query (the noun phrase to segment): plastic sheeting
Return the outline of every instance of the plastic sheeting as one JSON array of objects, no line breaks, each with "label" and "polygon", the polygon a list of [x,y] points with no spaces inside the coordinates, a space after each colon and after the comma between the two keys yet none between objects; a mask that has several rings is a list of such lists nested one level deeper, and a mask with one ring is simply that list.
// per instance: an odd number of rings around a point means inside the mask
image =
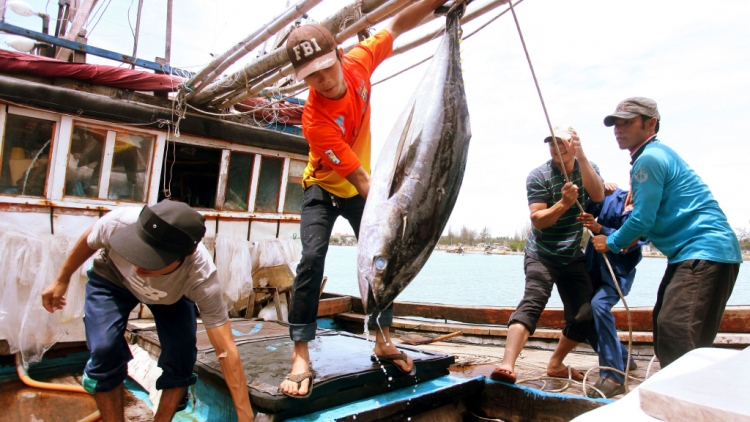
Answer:
[{"label": "plastic sheeting", "polygon": [[[274,321],[278,320],[278,316],[276,310],[276,305],[274,300],[271,300],[268,304],[261,309],[258,314],[258,318],[260,318],[266,321]],[[282,319],[284,322],[288,322],[288,306],[286,300],[286,296],[282,294],[279,297],[280,304],[279,305],[282,315]]]},{"label": "plastic sheeting", "polygon": [[215,258],[217,269],[217,274],[221,283],[225,301],[230,312],[235,309],[235,304],[240,298],[249,296],[252,291],[253,284],[252,273],[262,268],[288,264],[294,271],[301,256],[301,252],[298,243],[292,240],[271,239],[252,242],[242,239],[228,237],[220,234],[215,239]]},{"label": "plastic sheeting", "polygon": [[34,233],[0,221],[0,338],[6,339],[9,344],[11,353],[21,352],[24,365],[39,362],[46,351],[56,342],[68,334],[75,331],[82,323],[86,276],[82,269],[90,267],[91,260],[87,261],[73,276],[66,295],[67,303],[64,309],[51,314],[42,307],[41,292],[54,281],[67,255],[74,245],[77,238]]}]

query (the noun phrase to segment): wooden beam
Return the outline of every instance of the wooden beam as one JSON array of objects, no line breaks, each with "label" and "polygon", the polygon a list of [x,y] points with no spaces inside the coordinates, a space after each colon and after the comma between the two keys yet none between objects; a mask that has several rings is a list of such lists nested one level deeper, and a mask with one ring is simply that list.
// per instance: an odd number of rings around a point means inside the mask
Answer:
[{"label": "wooden beam", "polygon": [[[90,14],[93,8],[96,4],[98,0],[83,0],[77,10],[75,10],[73,20],[71,26],[62,38],[71,41],[75,41],[79,33],[82,29]],[[56,59],[64,61],[68,61],[72,50],[63,47],[58,53]]]},{"label": "wooden beam", "polygon": [[352,298],[348,296],[343,297],[326,299],[321,299],[319,303],[317,317],[330,316],[350,312],[352,307]]},{"label": "wooden beam", "polygon": [[[507,325],[511,314],[515,311],[516,307],[502,307],[454,305],[408,302],[394,302],[394,316],[411,316],[438,320],[459,322],[473,324]],[[750,306],[728,306],[725,311],[719,331],[723,333],[750,333]],[[652,331],[652,307],[630,307],[633,331]],[[562,329],[565,325],[564,313],[562,308],[546,308],[538,321],[538,327],[556,329]],[[625,309],[617,307],[613,309],[617,330],[628,331],[628,321]],[[354,312],[364,313],[361,300],[355,297],[352,301]]]},{"label": "wooden beam", "polygon": [[170,74],[182,77],[190,77],[195,73],[184,70],[173,68],[165,64],[161,64],[137,58],[103,49],[78,42],[56,37],[2,22],[0,22],[0,30],[44,42],[67,49],[71,49],[104,58],[125,63],[134,64],[137,66]]}]

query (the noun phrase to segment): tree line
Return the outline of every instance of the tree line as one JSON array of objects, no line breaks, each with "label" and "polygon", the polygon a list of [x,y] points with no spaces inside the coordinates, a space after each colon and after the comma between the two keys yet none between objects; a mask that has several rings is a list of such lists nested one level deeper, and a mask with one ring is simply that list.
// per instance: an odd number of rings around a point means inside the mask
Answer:
[{"label": "tree line", "polygon": [[525,248],[526,240],[531,230],[531,225],[528,221],[524,226],[517,230],[515,234],[511,236],[492,236],[491,229],[485,225],[480,231],[463,226],[459,229],[455,230],[449,226],[448,233],[440,238],[439,245],[443,245],[447,246],[459,244],[470,246],[474,246],[480,244],[488,245],[497,244],[507,247],[514,251],[521,251]]},{"label": "tree line", "polygon": [[[455,230],[449,226],[448,233],[440,238],[439,245],[443,245],[447,246],[460,244],[468,246],[474,246],[480,244],[491,245],[496,243],[509,248],[514,251],[523,251],[529,234],[531,230],[531,224],[528,222],[518,230],[517,230],[513,236],[501,236],[493,237],[490,228],[485,226],[479,231],[469,228],[464,225],[459,229]],[[736,228],[735,231],[738,237],[742,251],[746,251],[750,250],[750,229],[744,228]]]}]

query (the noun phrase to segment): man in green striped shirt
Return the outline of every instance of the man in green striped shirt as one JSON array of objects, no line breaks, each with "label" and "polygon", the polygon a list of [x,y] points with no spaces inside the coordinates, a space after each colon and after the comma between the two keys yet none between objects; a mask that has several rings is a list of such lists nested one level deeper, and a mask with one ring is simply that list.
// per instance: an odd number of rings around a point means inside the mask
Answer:
[{"label": "man in green striped shirt", "polygon": [[[558,125],[553,129],[560,155],[558,155],[551,137],[545,138],[552,159],[530,172],[526,182],[532,230],[526,242],[524,265],[526,280],[524,296],[509,321],[509,328],[504,356],[500,366],[492,372],[492,379],[514,383],[517,377],[514,371],[515,362],[527,340],[535,331],[537,322],[546,305],[555,283],[563,303],[566,323],[559,343],[548,364],[547,375],[582,380],[582,375],[577,371],[564,365],[563,360],[568,353],[586,338],[592,316],[590,301],[593,295],[592,287],[585,265],[585,257],[581,248],[582,224],[578,219],[580,212],[575,200],[582,204],[589,199],[596,203],[604,199],[604,186],[597,167],[587,159],[575,130],[568,125]],[[563,170],[569,175],[570,182],[566,182]]]}]

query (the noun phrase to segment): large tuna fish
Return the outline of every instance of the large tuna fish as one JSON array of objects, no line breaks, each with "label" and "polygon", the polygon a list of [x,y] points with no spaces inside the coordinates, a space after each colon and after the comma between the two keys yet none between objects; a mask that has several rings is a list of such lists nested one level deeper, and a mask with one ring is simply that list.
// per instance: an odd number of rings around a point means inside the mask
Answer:
[{"label": "large tuna fish", "polygon": [[374,169],[368,197],[360,227],[358,253],[358,276],[361,295],[366,312],[372,313],[387,308],[415,277],[428,259],[439,239],[449,218],[457,198],[463,177],[471,133],[459,55],[460,25],[457,14],[452,12],[447,17],[446,32],[426,74],[388,138]]}]

